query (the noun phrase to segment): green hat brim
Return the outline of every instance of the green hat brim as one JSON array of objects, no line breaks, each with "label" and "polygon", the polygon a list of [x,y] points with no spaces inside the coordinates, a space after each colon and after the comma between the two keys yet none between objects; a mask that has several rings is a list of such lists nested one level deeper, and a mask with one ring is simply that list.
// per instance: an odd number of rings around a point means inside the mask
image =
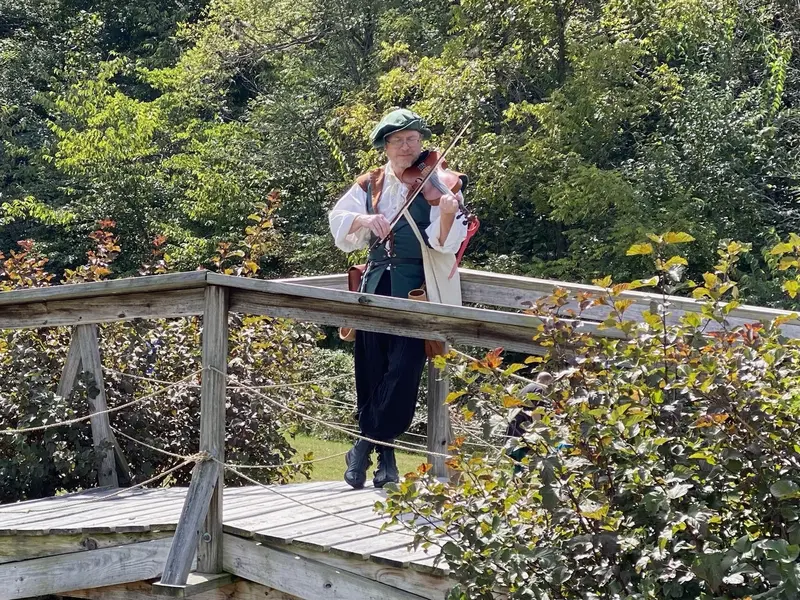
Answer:
[{"label": "green hat brim", "polygon": [[382,150],[385,146],[385,138],[393,133],[400,131],[418,131],[426,141],[432,135],[423,118],[415,113],[406,109],[399,109],[386,114],[370,133],[370,140],[374,148]]}]

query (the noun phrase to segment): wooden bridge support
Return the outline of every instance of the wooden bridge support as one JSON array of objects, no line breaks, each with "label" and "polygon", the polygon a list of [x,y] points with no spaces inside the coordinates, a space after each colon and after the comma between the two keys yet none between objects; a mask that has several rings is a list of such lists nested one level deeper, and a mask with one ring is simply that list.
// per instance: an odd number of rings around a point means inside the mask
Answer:
[{"label": "wooden bridge support", "polygon": [[432,466],[432,471],[435,477],[448,477],[449,474],[445,458],[436,454],[446,454],[453,439],[451,423],[448,407],[445,402],[449,391],[449,380],[445,371],[436,368],[431,360],[428,365],[427,411],[428,415],[427,428],[427,448],[429,452],[428,461]]},{"label": "wooden bridge support", "polygon": [[205,291],[205,304],[202,339],[202,359],[203,367],[201,397],[200,451],[208,453],[213,459],[198,463],[193,473],[191,482],[160,582],[154,585],[154,591],[161,587],[166,594],[170,588],[186,586],[194,556],[197,555],[197,571],[201,573],[221,573],[223,569],[222,562],[222,498],[224,471],[220,463],[224,460],[226,375],[228,348],[228,289],[218,286],[208,286]]},{"label": "wooden bridge support", "polygon": [[[85,371],[92,374],[97,391],[97,395],[88,394],[90,409],[94,413],[108,410],[105,392],[103,372],[99,348],[97,325],[84,324],[74,327],[67,358],[58,387],[58,394],[63,397],[67,397],[72,393],[78,373]],[[130,482],[130,474],[127,462],[111,429],[108,412],[91,417],[93,445],[102,458],[98,474],[98,479],[101,486],[119,487],[118,468],[123,472],[123,478]]]}]

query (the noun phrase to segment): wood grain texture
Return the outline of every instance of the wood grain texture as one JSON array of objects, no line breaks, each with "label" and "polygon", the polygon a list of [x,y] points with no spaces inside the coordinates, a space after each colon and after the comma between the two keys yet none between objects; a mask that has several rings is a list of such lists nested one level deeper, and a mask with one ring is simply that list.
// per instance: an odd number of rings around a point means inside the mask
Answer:
[{"label": "wood grain texture", "polygon": [[81,367],[81,358],[80,337],[76,328],[73,328],[67,355],[59,383],[57,394],[64,398],[68,398],[72,392]]},{"label": "wood grain texture", "polygon": [[[232,584],[193,596],[193,600],[300,600],[296,597],[249,581],[240,580]],[[154,600],[162,597],[152,593],[152,585],[146,582],[136,582],[122,585],[72,591],[63,596],[70,598],[83,598],[89,600]]]},{"label": "wood grain texture", "polygon": [[335,554],[318,552],[292,547],[291,552],[345,571],[366,577],[373,580],[417,594],[429,600],[444,600],[448,591],[455,582],[445,576],[430,575],[412,570],[398,568],[372,561],[355,561]]},{"label": "wood grain texture", "polygon": [[4,292],[0,293],[0,306],[17,305],[43,302],[115,296],[129,294],[139,294],[201,288],[206,285],[206,271],[201,271],[184,272],[127,278],[106,281],[60,285],[42,288],[23,289]]},{"label": "wood grain texture", "polygon": [[[220,461],[224,461],[225,430],[226,414],[225,406],[228,347],[228,289],[212,285],[205,288],[205,303],[202,338],[202,363],[204,370],[202,379],[200,427],[200,449]],[[222,569],[222,528],[224,469],[220,469],[201,530],[197,558],[197,571],[204,573],[220,573]]]},{"label": "wood grain texture", "polygon": [[185,585],[169,585],[158,582],[153,584],[152,592],[157,595],[164,597],[179,598],[193,597],[208,591],[225,587],[233,582],[233,576],[228,573],[221,572],[212,574],[202,573],[191,573],[189,574]]},{"label": "wood grain texture", "polygon": [[[49,300],[19,304],[0,304],[0,329],[16,329],[61,326],[122,321],[140,318],[154,319],[183,317],[202,314],[204,303],[203,289],[194,289],[178,290],[155,293],[133,293],[116,296],[95,296],[82,299]],[[0,295],[11,294],[16,292],[5,292]]]},{"label": "wood grain texture", "polygon": [[60,594],[71,590],[133,582],[157,577],[160,573],[169,548],[170,539],[163,539],[68,554],[0,564],[0,587],[4,600],[13,600],[51,594]]},{"label": "wood grain texture", "polygon": [[109,415],[105,412],[108,408],[105,394],[102,363],[99,351],[99,343],[96,325],[80,325],[75,328],[75,334],[78,338],[81,360],[82,370],[92,375],[96,389],[96,394],[89,393],[89,403],[92,413],[104,413],[94,415],[90,418],[94,450],[102,458],[98,471],[98,478],[100,486],[108,486],[117,487],[119,483],[117,474],[113,447],[114,443],[110,426]]},{"label": "wood grain texture", "polygon": [[305,600],[347,599],[372,600],[418,600],[423,597],[365,577],[344,571],[299,555],[261,545],[226,534],[224,546],[224,566],[225,570],[238,576],[297,596]]},{"label": "wood grain texture", "polygon": [[[596,295],[603,295],[605,290],[598,286],[488,272],[461,268],[459,272],[462,286],[462,298],[465,303],[489,305],[506,308],[523,309],[536,300],[551,295],[558,287],[567,290],[574,299],[575,294],[586,293]],[[644,311],[654,309],[658,304],[667,303],[670,314],[668,321],[676,324],[683,315],[689,312],[700,313],[701,302],[691,298],[676,296],[670,296],[633,290],[621,293],[620,298],[633,300],[634,304],[626,311],[626,319],[640,320]],[[744,305],[733,310],[728,317],[729,326],[734,326],[763,321],[769,321],[778,317],[789,317],[792,313],[788,311],[749,305]],[[347,290],[346,274],[337,274],[278,280],[282,283],[288,283],[339,290]],[[601,321],[608,317],[609,308],[598,306],[589,309],[582,314],[588,320]],[[784,334],[793,338],[800,338],[800,320],[791,319],[781,327]],[[577,303],[573,300],[565,308],[579,309]],[[709,323],[709,329],[714,330],[720,327],[714,323]]]},{"label": "wood grain texture", "polygon": [[449,410],[445,402],[447,396],[449,392],[449,380],[446,372],[436,368],[432,360],[428,360],[427,417],[427,443],[428,451],[432,453],[428,455],[428,461],[432,466],[432,471],[435,477],[448,477],[449,473],[446,464],[446,459],[438,454],[447,454],[453,439],[451,422]]},{"label": "wood grain texture", "polygon": [[191,569],[193,560],[196,555],[201,526],[208,510],[211,497],[219,478],[220,464],[213,461],[206,461],[196,465],[192,479],[163,571],[162,582],[171,585],[184,585]]},{"label": "wood grain texture", "polygon": [[144,533],[51,535],[37,536],[0,536],[0,564],[37,558],[53,555],[87,551],[102,548],[125,545],[139,542],[172,537],[172,532],[146,532]]},{"label": "wood grain texture", "polygon": [[[530,315],[417,302],[403,299],[312,288],[268,282],[256,282],[273,286],[280,285],[282,290],[288,289],[290,294],[240,290],[231,290],[231,311],[249,314],[260,314],[388,333],[467,344],[490,348],[499,346],[524,352],[541,353],[542,349],[531,340],[541,324],[540,320]],[[595,324],[583,324],[584,331],[607,337],[624,337],[621,332],[614,330],[599,330]],[[306,296],[309,290],[314,296]]]}]

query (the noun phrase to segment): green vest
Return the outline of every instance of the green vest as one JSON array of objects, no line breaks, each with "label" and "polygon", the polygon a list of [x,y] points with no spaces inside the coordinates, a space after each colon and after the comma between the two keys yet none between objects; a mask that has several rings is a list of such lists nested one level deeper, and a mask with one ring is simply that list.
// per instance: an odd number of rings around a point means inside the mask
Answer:
[{"label": "green vest", "polygon": [[[368,266],[362,280],[361,291],[367,293],[374,293],[382,276],[390,264],[391,292],[392,297],[406,298],[411,290],[421,287],[424,282],[424,273],[420,243],[405,216],[402,216],[392,230],[394,234],[391,246],[392,257],[388,254],[384,245],[377,246],[368,256]],[[429,246],[426,231],[430,224],[430,206],[420,192],[408,208],[408,212],[414,220],[425,242]],[[374,214],[372,203],[372,180],[369,181],[366,196],[366,207],[368,214]],[[370,240],[370,245],[377,239],[373,234]]]}]

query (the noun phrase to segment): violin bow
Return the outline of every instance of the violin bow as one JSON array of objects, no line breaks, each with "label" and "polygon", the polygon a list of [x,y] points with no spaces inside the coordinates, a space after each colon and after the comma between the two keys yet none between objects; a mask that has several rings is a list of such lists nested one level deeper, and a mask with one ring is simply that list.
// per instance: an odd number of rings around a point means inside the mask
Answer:
[{"label": "violin bow", "polygon": [[370,253],[376,247],[385,243],[388,239],[393,228],[401,218],[403,214],[433,175],[438,169],[447,154],[455,145],[464,134],[472,123],[470,118],[467,122],[453,139],[448,146],[441,154],[436,163],[413,191],[413,194],[409,194],[404,204],[401,208],[389,223],[390,234],[384,237],[376,240],[369,248]]}]

